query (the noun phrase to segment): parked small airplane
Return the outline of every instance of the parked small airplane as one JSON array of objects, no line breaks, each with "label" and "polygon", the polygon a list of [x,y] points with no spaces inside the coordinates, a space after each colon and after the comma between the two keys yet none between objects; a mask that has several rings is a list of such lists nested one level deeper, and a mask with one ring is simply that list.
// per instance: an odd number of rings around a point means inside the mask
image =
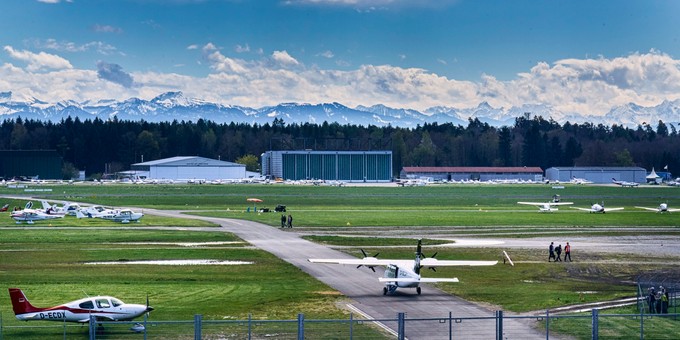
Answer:
[{"label": "parked small airplane", "polygon": [[45,213],[41,210],[31,209],[32,205],[32,202],[28,202],[23,210],[18,210],[10,212],[10,217],[15,220],[17,224],[24,222],[28,224],[32,224],[36,221],[47,220],[49,219],[62,218],[65,216],[62,214],[53,215]]},{"label": "parked small airplane", "polygon": [[571,205],[574,203],[572,202],[517,202],[518,204],[529,205],[533,205],[538,207],[540,212],[549,212],[558,211],[558,208],[553,208],[553,206],[566,205]]},{"label": "parked small airplane", "polygon": [[0,208],[0,212],[4,212],[8,211],[10,203],[9,205],[9,203],[4,205]]},{"label": "parked small airplane", "polygon": [[76,203],[67,203],[60,207],[56,205],[52,205],[44,200],[40,200],[45,213],[52,215],[69,215],[74,216],[76,211],[80,209],[80,206]]},{"label": "parked small airplane", "polygon": [[619,185],[622,187],[636,187],[640,184],[636,182],[622,181],[618,181],[614,178],[612,178],[612,182],[615,184]]},{"label": "parked small airplane", "polygon": [[678,208],[668,208],[668,204],[666,203],[661,203],[658,207],[654,208],[636,206],[636,208],[643,209],[660,213],[669,212],[676,212],[680,211],[680,209]]},{"label": "parked small airplane", "polygon": [[48,321],[71,322],[86,323],[90,321],[90,316],[94,316],[96,320],[105,321],[128,321],[154,310],[154,308],[149,306],[148,297],[146,305],[136,304],[127,304],[114,297],[108,296],[103,296],[89,297],[52,307],[42,308],[35,307],[30,303],[21,289],[15,288],[9,288],[9,292],[14,312],[17,319],[23,321],[43,320]]},{"label": "parked small airplane", "polygon": [[129,223],[132,221],[138,221],[145,215],[142,213],[136,213],[129,209],[123,209],[119,210],[115,210],[105,213],[94,215],[90,214],[86,215],[80,210],[76,212],[76,218],[99,218],[117,222],[125,223]]},{"label": "parked small airplane", "polygon": [[421,277],[421,268],[428,267],[435,271],[435,267],[452,266],[489,266],[497,264],[498,261],[472,261],[450,260],[439,260],[435,259],[436,253],[431,257],[427,258],[422,254],[421,247],[421,239],[418,242],[414,260],[376,259],[377,254],[373,256],[369,256],[362,250],[365,258],[359,259],[308,259],[309,262],[316,263],[357,265],[357,268],[364,266],[369,268],[375,272],[374,266],[385,266],[386,269],[383,277],[379,278],[379,282],[385,283],[383,290],[383,296],[389,293],[393,293],[399,288],[416,288],[417,295],[421,295],[421,290],[420,283],[453,282],[459,282],[458,278],[425,278]]},{"label": "parked small airplane", "polygon": [[592,184],[593,182],[582,178],[578,178],[574,176],[570,181],[571,184],[583,185],[584,184]]},{"label": "parked small airplane", "polygon": [[623,210],[624,208],[623,207],[613,208],[605,208],[604,205],[604,201],[601,205],[596,203],[591,206],[591,208],[587,208],[573,207],[571,208],[586,211],[587,211],[591,213],[605,213],[611,211]]},{"label": "parked small airplane", "polygon": [[89,217],[98,217],[101,215],[109,215],[114,213],[118,210],[106,208],[100,205],[94,205],[86,208],[81,209],[79,210],[84,210],[83,214]]}]

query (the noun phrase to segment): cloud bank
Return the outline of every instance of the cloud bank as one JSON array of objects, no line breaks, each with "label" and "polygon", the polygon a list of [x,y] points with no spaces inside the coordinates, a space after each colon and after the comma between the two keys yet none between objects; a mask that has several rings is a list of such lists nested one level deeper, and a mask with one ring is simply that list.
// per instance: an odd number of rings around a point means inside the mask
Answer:
[{"label": "cloud bank", "polygon": [[573,113],[603,115],[614,107],[631,103],[648,106],[657,105],[664,100],[680,99],[680,61],[658,51],[632,54],[618,58],[568,59],[539,63],[508,81],[501,81],[490,75],[484,75],[477,81],[465,81],[450,79],[421,68],[404,68],[387,65],[362,65],[352,70],[322,69],[315,65],[305,65],[286,51],[277,51],[257,59],[243,59],[223,54],[219,48],[209,43],[203,46],[189,46],[208,68],[210,73],[202,78],[174,73],[144,72],[124,72],[122,65],[98,62],[95,70],[73,69],[69,61],[59,56],[41,52],[19,51],[10,46],[4,46],[4,52],[18,61],[17,65],[6,63],[0,67],[0,92],[10,91],[19,96],[34,97],[50,102],[69,100],[81,101],[107,99],[123,100],[133,97],[150,99],[163,92],[179,90],[188,96],[223,104],[248,106],[257,108],[287,102],[325,103],[338,102],[349,106],[383,104],[393,107],[421,110],[436,106],[470,108],[487,101],[491,106],[508,108],[528,104],[546,104],[565,114]]}]

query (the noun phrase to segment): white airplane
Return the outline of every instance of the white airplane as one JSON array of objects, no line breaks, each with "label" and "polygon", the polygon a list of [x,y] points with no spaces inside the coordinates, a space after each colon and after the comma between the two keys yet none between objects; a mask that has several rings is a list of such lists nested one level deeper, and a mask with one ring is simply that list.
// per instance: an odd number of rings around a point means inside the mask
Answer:
[{"label": "white airplane", "polygon": [[30,303],[21,289],[15,288],[9,288],[9,292],[14,312],[17,319],[23,321],[31,321],[35,320],[69,322],[86,323],[90,321],[90,316],[94,316],[96,320],[103,321],[128,321],[154,310],[154,308],[149,306],[148,299],[146,305],[136,304],[127,304],[114,297],[108,296],[103,296],[89,297],[52,307],[42,308],[35,307]]},{"label": "white airplane", "polygon": [[574,203],[572,202],[517,202],[518,204],[529,205],[537,206],[538,207],[540,212],[549,212],[558,211],[558,208],[553,208],[553,206],[566,205],[571,205]]},{"label": "white airplane", "polygon": [[[85,207],[84,210],[83,214],[89,217],[98,217],[104,215],[109,215],[113,214],[117,212],[117,210],[113,209],[106,208],[100,205],[94,205],[86,208]],[[82,211],[83,209],[79,209]]]},{"label": "white airplane", "polygon": [[56,214],[54,215],[45,213],[40,210],[32,209],[32,202],[28,202],[23,210],[12,211],[10,214],[10,217],[15,220],[17,224],[24,222],[28,224],[34,224],[34,221],[48,220],[49,219],[63,218],[65,216],[62,214]]},{"label": "white airplane", "polygon": [[81,207],[76,203],[67,203],[60,207],[56,205],[50,205],[46,200],[41,200],[42,207],[47,214],[54,214],[69,215],[74,216],[76,212]]},{"label": "white airplane", "polygon": [[666,203],[661,203],[658,207],[654,208],[636,206],[636,208],[643,209],[660,213],[669,212],[676,212],[680,211],[680,209],[678,208],[668,208],[668,204]]},{"label": "white airplane", "polygon": [[136,213],[129,209],[122,209],[120,210],[114,210],[110,212],[94,215],[90,214],[86,215],[80,210],[76,212],[76,217],[80,219],[81,218],[99,218],[117,222],[125,223],[129,223],[132,221],[138,221],[145,215],[142,213]]},{"label": "white airplane", "polygon": [[636,187],[640,184],[636,182],[622,181],[618,181],[614,178],[612,178],[612,182],[615,184],[619,185],[622,187]]},{"label": "white airplane", "polygon": [[417,295],[421,295],[420,283],[453,282],[459,282],[458,278],[425,278],[421,277],[421,268],[426,267],[435,270],[435,267],[452,266],[491,266],[497,264],[498,261],[470,261],[448,260],[439,260],[435,259],[436,253],[431,257],[427,258],[422,254],[421,247],[421,240],[418,240],[417,248],[414,260],[376,259],[377,254],[373,256],[367,256],[363,249],[364,258],[360,259],[308,259],[308,261],[313,263],[342,264],[356,265],[358,267],[364,266],[369,268],[375,272],[374,266],[385,266],[386,268],[383,277],[379,278],[379,282],[385,283],[383,290],[383,295],[395,292],[397,288],[416,288]]},{"label": "white airplane", "polygon": [[582,178],[578,178],[574,176],[570,181],[571,184],[583,185],[584,184],[592,184],[593,182]]},{"label": "white airplane", "polygon": [[604,203],[600,204],[595,203],[589,208],[571,207],[574,209],[582,210],[583,211],[587,211],[591,213],[605,213],[611,211],[623,210],[624,208],[623,207],[613,208],[606,208],[604,207]]}]

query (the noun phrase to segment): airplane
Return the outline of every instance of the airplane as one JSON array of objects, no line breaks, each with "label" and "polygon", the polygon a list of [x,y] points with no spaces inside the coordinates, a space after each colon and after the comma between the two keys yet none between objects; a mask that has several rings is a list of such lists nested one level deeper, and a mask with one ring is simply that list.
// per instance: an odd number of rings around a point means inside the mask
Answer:
[{"label": "airplane", "polygon": [[120,210],[115,210],[110,212],[94,215],[90,214],[86,215],[80,210],[76,211],[76,217],[80,219],[81,218],[99,218],[117,222],[125,223],[129,223],[131,221],[138,221],[145,215],[142,213],[136,213],[129,209],[122,209]]},{"label": "airplane", "polygon": [[0,212],[4,212],[8,211],[9,207],[10,204],[6,204],[4,205],[0,208]]},{"label": "airplane", "polygon": [[83,213],[89,217],[97,217],[101,215],[109,215],[114,213],[118,210],[113,209],[109,209],[104,207],[100,205],[93,205],[95,206],[90,206],[84,209],[86,211]]},{"label": "airplane", "polygon": [[421,241],[419,238],[414,260],[377,259],[377,253],[373,256],[369,256],[362,250],[364,257],[361,259],[308,259],[310,263],[342,264],[357,265],[357,268],[364,266],[369,268],[375,272],[374,266],[385,266],[386,268],[383,277],[379,278],[379,282],[385,283],[385,287],[383,287],[383,295],[392,294],[399,288],[415,288],[418,295],[421,295],[421,290],[420,283],[453,282],[459,282],[458,278],[423,278],[421,275],[421,268],[426,267],[436,271],[435,267],[450,266],[491,266],[497,264],[498,261],[473,261],[451,260],[439,260],[435,259],[436,253],[431,257],[427,258],[422,254],[421,245]]},{"label": "airplane", "polygon": [[9,288],[9,292],[14,312],[17,319],[23,321],[32,321],[36,320],[51,321],[84,323],[88,323],[91,316],[100,321],[129,321],[155,309],[149,305],[148,296],[146,305],[136,304],[128,304],[114,297],[108,296],[101,296],[89,297],[73,301],[60,305],[51,307],[43,308],[34,307],[29,301],[21,289],[17,288]]},{"label": "airplane", "polygon": [[615,184],[619,185],[622,187],[636,187],[640,184],[636,182],[622,181],[618,181],[614,178],[612,178],[612,182]]},{"label": "airplane", "polygon": [[587,208],[573,207],[571,208],[586,211],[587,211],[591,213],[605,213],[609,211],[614,211],[621,210],[625,209],[623,207],[617,208],[605,208],[604,205],[604,201],[601,205],[596,203],[591,206],[591,208]]},{"label": "airplane", "polygon": [[76,211],[80,209],[80,206],[76,203],[67,203],[60,207],[56,205],[50,205],[46,200],[41,200],[42,207],[47,214],[54,215],[69,215],[74,216]]},{"label": "airplane", "polygon": [[658,207],[654,208],[636,206],[636,208],[643,209],[660,213],[667,212],[676,212],[680,211],[680,209],[676,208],[668,208],[668,204],[666,203],[661,203]]},{"label": "airplane", "polygon": [[584,184],[591,184],[594,182],[581,178],[577,178],[574,175],[570,181],[571,184],[583,185]]},{"label": "airplane", "polygon": [[20,224],[25,221],[28,224],[34,224],[34,221],[38,221],[59,218],[63,218],[65,215],[53,215],[45,213],[39,210],[31,209],[33,203],[29,201],[25,206],[24,210],[18,210],[10,212],[10,217],[16,221],[16,224]]},{"label": "airplane", "polygon": [[517,202],[518,204],[529,205],[533,205],[538,207],[540,212],[549,212],[558,211],[558,208],[553,208],[553,206],[566,205],[570,205],[574,203],[572,202]]}]

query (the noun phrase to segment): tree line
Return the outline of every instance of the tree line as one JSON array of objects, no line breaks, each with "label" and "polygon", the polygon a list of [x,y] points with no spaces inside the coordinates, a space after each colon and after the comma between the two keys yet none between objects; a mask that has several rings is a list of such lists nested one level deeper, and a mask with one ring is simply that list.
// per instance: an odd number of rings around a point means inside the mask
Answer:
[{"label": "tree line", "polygon": [[16,119],[5,119],[0,127],[0,150],[55,150],[63,157],[65,178],[77,170],[85,170],[87,175],[93,177],[128,169],[131,164],[176,156],[198,156],[247,164],[249,170],[258,172],[259,155],[268,150],[391,150],[393,154],[393,172],[396,176],[404,166],[537,166],[543,169],[556,166],[638,166],[648,169],[680,169],[680,138],[675,126],[660,121],[654,126],[643,124],[630,128],[615,124],[611,126],[569,123],[560,124],[551,119],[526,114],[515,119],[514,126],[495,127],[476,119],[469,119],[467,126],[444,123],[428,123],[413,128],[365,126],[324,122],[320,124],[288,124],[276,117],[271,124],[217,123],[200,119],[196,122],[178,121],[154,123],[139,121],[66,118],[58,122]]}]

